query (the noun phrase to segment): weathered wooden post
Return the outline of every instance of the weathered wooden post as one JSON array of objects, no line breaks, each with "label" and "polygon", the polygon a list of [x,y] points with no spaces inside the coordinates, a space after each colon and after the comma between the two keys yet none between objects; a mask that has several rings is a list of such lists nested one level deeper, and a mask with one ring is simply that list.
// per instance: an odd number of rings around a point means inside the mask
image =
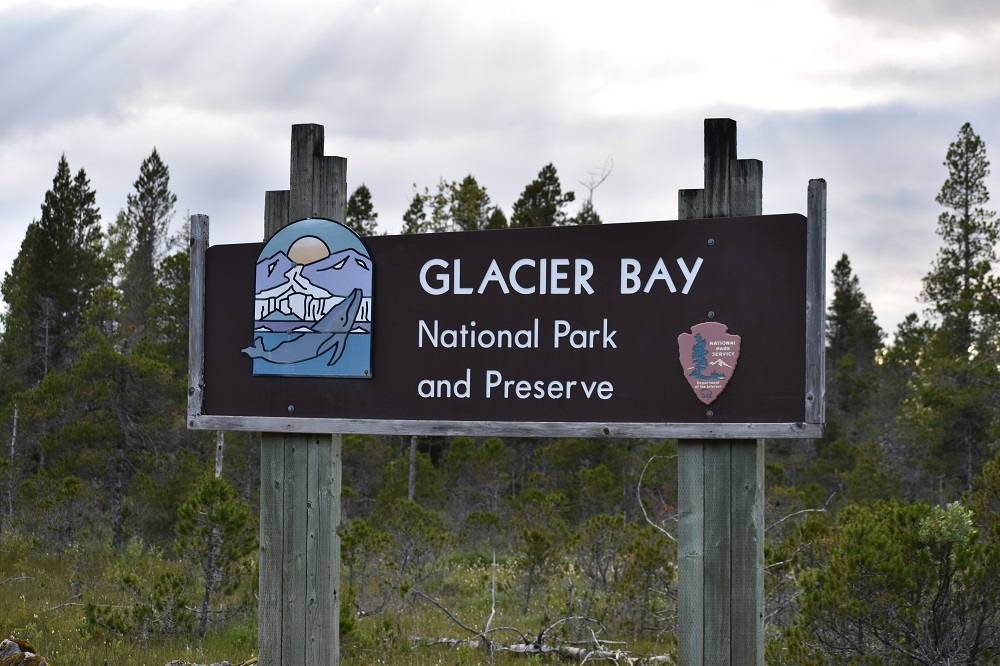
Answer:
[{"label": "weathered wooden post", "polygon": [[[340,544],[337,532],[340,516],[341,484],[341,435],[264,433],[261,446],[259,625],[259,663],[263,666],[331,666],[339,663],[339,600]],[[307,218],[346,219],[346,158],[324,156],[323,125],[306,124],[292,126],[290,190],[265,193],[265,240],[292,221]]]},{"label": "weathered wooden post", "polygon": [[[678,560],[679,592],[678,655],[681,666],[764,665],[764,441],[760,439],[679,440],[679,531]],[[729,119],[706,119],[704,125],[704,189],[679,190],[678,205],[679,220],[762,215],[762,161],[737,158],[736,121]],[[802,314],[814,319],[809,335],[820,339],[807,342],[807,385],[822,388],[822,354],[823,278],[822,252],[807,252],[807,262],[822,264],[808,267],[810,298],[806,299],[814,311]],[[823,219],[824,225],[809,224],[810,230],[825,228],[825,181],[811,181],[809,192],[809,217],[814,220]],[[807,422],[823,423],[823,399],[814,390],[806,395]],[[727,317],[726,312],[706,312],[706,318]],[[823,243],[823,238],[809,237],[809,244]]]},{"label": "weathered wooden post", "polygon": [[[717,440],[680,440],[679,445],[679,533],[678,556],[679,595],[678,656],[682,665],[722,664],[763,665],[763,482],[764,440]],[[762,214],[762,161],[736,159],[736,122],[729,119],[705,119],[704,189],[679,191],[678,219],[749,216]]]}]

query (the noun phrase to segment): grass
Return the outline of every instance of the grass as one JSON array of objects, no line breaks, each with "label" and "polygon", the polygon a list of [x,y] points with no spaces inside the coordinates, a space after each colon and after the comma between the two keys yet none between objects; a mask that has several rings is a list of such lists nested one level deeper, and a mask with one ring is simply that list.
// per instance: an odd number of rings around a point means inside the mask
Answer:
[{"label": "grass", "polygon": [[[32,642],[53,666],[105,664],[109,666],[162,666],[175,659],[205,664],[226,660],[235,665],[257,653],[257,620],[254,608],[230,619],[225,625],[213,627],[202,639],[194,632],[169,636],[152,635],[126,637],[87,623],[84,616],[85,603],[126,607],[135,600],[120,583],[123,573],[132,572],[141,580],[152,581],[165,571],[177,571],[180,565],[135,542],[121,555],[99,547],[57,555],[45,552],[35,543],[6,536],[0,546],[0,634],[22,637]],[[474,638],[434,605],[419,596],[397,594],[387,610],[372,617],[356,618],[342,633],[341,648],[342,662],[360,666],[415,665],[532,664],[576,663],[552,657],[494,654],[466,645],[455,647],[428,644],[436,638],[465,639]],[[568,612],[569,582],[580,577],[567,569],[553,579],[526,615],[522,614],[524,598],[518,585],[520,574],[512,561],[499,562],[496,569],[496,596],[492,597],[493,563],[483,556],[465,555],[449,559],[441,575],[426,582],[422,590],[448,608],[462,623],[481,631],[496,606],[490,627],[514,627],[533,634]],[[669,642],[630,642],[629,648],[646,654],[661,653],[672,648]],[[566,639],[588,638],[590,628],[565,625],[555,633]],[[491,635],[495,641],[516,642],[522,637],[512,630]],[[600,632],[601,638],[621,638]],[[584,589],[583,581],[576,580],[577,589]]]}]

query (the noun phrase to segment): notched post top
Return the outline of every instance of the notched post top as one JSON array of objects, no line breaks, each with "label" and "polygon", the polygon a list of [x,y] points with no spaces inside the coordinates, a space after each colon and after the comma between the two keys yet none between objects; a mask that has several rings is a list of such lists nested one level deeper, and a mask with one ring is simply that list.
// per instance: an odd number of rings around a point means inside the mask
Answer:
[{"label": "notched post top", "polygon": [[343,223],[346,219],[347,185],[346,181],[347,167],[347,158],[336,156],[324,156],[324,126],[316,124],[298,124],[292,126],[290,170],[290,184],[289,223],[302,219],[318,217],[330,219]]},{"label": "notched post top", "polygon": [[704,188],[679,190],[678,203],[678,219],[688,219],[753,216],[762,214],[762,187],[763,165],[759,159],[737,159],[737,136],[736,121],[726,118],[704,120]]}]

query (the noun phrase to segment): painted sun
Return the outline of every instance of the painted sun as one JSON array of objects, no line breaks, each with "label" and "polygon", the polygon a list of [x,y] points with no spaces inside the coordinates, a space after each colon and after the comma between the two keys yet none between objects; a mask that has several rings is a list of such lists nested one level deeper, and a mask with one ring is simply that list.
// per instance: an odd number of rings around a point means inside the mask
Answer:
[{"label": "painted sun", "polygon": [[291,260],[301,265],[309,264],[324,259],[330,255],[330,251],[328,247],[320,238],[313,236],[303,236],[295,241],[288,250],[287,255]]}]

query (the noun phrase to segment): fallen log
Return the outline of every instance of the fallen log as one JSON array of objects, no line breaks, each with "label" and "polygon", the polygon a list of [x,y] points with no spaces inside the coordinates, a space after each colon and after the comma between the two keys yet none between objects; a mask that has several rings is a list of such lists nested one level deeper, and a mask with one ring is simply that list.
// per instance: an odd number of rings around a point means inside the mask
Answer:
[{"label": "fallen log", "polygon": [[601,647],[589,648],[564,645],[548,645],[536,642],[503,643],[495,641],[484,641],[476,639],[465,639],[441,638],[427,639],[411,636],[410,641],[418,646],[429,646],[442,645],[453,648],[467,646],[473,649],[482,649],[497,653],[554,656],[572,659],[582,663],[587,661],[608,660],[631,666],[642,666],[674,663],[670,657],[665,655],[649,656],[633,656],[628,651],[620,649],[605,649]]}]

